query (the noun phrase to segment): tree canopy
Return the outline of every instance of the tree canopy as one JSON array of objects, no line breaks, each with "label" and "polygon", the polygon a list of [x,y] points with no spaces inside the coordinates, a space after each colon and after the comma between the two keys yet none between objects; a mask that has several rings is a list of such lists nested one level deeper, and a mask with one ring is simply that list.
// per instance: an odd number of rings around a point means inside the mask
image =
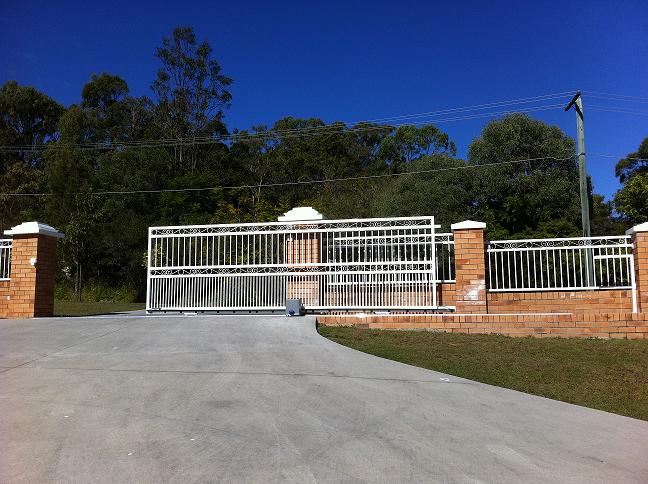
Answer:
[{"label": "tree canopy", "polygon": [[635,175],[648,173],[648,137],[646,137],[640,145],[637,151],[629,154],[624,158],[618,161],[615,168],[615,173],[621,183],[625,183],[630,178]]},{"label": "tree canopy", "polygon": [[630,224],[636,224],[648,221],[648,137],[642,141],[637,151],[629,154],[618,162],[616,166],[616,174],[623,186],[615,196],[615,203],[618,211]]},{"label": "tree canopy", "polygon": [[[513,114],[487,124],[479,137],[470,144],[468,152],[468,163],[475,165],[492,165],[480,170],[476,182],[476,211],[478,218],[486,222],[494,237],[501,238],[554,235],[559,236],[569,236],[580,235],[580,220],[579,177],[573,139],[567,136],[557,126],[551,126],[522,114]],[[523,160],[519,163],[499,164],[509,161]]]},{"label": "tree canopy", "polygon": [[35,214],[40,206],[40,201],[31,197],[22,197],[6,195],[13,193],[29,193],[42,191],[45,186],[43,174],[43,155],[41,151],[29,147],[54,140],[58,133],[58,122],[65,109],[61,105],[46,95],[31,87],[21,86],[16,81],[8,81],[0,89],[0,146],[19,146],[25,148],[18,151],[8,151],[0,150],[0,227],[7,228]]}]

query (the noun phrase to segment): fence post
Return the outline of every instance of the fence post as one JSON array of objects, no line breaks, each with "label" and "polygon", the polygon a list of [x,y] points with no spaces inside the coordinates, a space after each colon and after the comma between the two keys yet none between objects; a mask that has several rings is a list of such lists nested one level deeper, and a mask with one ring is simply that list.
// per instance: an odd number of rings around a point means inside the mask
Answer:
[{"label": "fence post", "polygon": [[457,313],[487,313],[486,263],[485,258],[484,231],[486,223],[468,220],[451,225],[454,241],[455,273],[455,290],[456,300],[455,304]]},{"label": "fence post", "polygon": [[44,317],[53,315],[54,290],[56,271],[56,247],[57,239],[63,237],[62,233],[48,225],[36,222],[26,222],[4,232],[13,237],[12,254],[7,317],[17,319],[35,317]]},{"label": "fence post", "polygon": [[638,312],[648,312],[648,221],[630,228],[626,233],[632,236],[633,244],[633,252],[635,275],[637,306]]}]

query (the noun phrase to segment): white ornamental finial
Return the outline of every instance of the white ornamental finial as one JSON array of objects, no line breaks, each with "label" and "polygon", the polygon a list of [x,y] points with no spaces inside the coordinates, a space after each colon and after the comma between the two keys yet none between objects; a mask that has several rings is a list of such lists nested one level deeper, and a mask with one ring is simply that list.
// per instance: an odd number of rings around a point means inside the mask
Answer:
[{"label": "white ornamental finial", "polygon": [[316,210],[311,207],[296,207],[278,217],[278,222],[289,222],[306,221],[323,220],[324,216]]}]

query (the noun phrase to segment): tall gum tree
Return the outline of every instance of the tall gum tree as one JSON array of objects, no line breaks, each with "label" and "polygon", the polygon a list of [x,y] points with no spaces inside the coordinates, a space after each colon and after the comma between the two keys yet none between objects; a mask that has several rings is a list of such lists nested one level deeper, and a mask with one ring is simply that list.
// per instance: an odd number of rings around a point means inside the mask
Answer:
[{"label": "tall gum tree", "polygon": [[56,139],[58,122],[65,109],[61,105],[43,93],[31,87],[21,86],[15,81],[8,81],[0,89],[0,146],[21,146],[25,149],[6,151],[0,149],[0,230],[4,230],[32,215],[40,208],[40,199],[33,197],[19,197],[8,195],[10,193],[25,193],[42,191],[44,186],[42,149],[30,148],[38,144],[47,143]]},{"label": "tall gum tree", "polygon": [[232,96],[228,89],[233,80],[223,74],[220,64],[212,57],[213,49],[207,41],[198,44],[192,27],[179,27],[174,29],[171,37],[164,37],[162,44],[155,52],[161,64],[156,77],[151,87],[157,99],[156,117],[162,137],[178,140],[185,139],[186,143],[175,145],[173,149],[174,159],[177,165],[178,174],[196,170],[200,156],[205,150],[192,143],[189,139],[199,137],[212,137],[226,134],[227,130],[223,122],[224,111],[229,108]]},{"label": "tall gum tree", "polygon": [[615,170],[616,174],[623,186],[617,193],[614,200],[616,209],[628,224],[636,224],[648,221],[648,137],[642,141],[637,151],[629,154],[618,162]]},{"label": "tall gum tree", "polygon": [[[478,138],[473,140],[468,149],[468,163],[472,165],[490,165],[471,170],[470,175],[474,181],[475,198],[474,203],[476,216],[488,223],[490,238],[572,236],[580,235],[580,213],[579,180],[574,141],[559,128],[518,113],[488,123]],[[531,160],[518,163],[507,163],[517,160]]]}]

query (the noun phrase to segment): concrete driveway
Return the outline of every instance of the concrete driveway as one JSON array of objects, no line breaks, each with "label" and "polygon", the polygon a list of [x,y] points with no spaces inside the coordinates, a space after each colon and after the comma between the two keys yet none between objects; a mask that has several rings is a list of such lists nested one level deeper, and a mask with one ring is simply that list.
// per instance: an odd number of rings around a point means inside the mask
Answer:
[{"label": "concrete driveway", "polygon": [[490,386],[370,356],[332,343],[316,334],[313,319],[258,316],[195,316],[153,317],[109,317],[45,319],[26,321],[0,321],[0,482],[402,482],[648,482],[648,423]]}]

